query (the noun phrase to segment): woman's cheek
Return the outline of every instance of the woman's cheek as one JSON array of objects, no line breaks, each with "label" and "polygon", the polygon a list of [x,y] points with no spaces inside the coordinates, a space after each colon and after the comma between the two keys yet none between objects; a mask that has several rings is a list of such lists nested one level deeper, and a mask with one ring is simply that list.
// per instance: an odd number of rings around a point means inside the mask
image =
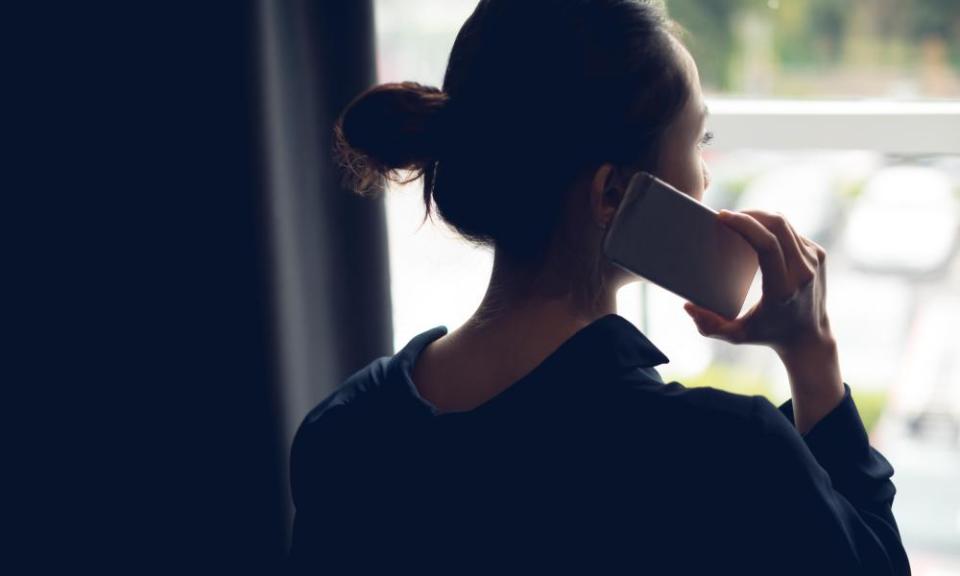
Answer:
[{"label": "woman's cheek", "polygon": [[699,200],[701,199],[705,187],[704,180],[703,165],[698,148],[692,154],[688,156],[687,168],[685,171],[687,175],[687,189],[693,197]]},{"label": "woman's cheek", "polygon": [[705,161],[701,158],[701,165],[703,188],[704,193],[709,187],[711,182],[711,174],[708,166]]}]

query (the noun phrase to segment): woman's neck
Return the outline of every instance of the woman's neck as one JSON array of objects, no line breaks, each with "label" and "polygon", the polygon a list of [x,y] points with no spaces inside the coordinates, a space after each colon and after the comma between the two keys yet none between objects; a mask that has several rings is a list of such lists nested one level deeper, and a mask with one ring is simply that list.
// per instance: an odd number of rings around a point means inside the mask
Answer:
[{"label": "woman's neck", "polygon": [[553,335],[575,332],[598,318],[616,311],[615,287],[611,286],[590,287],[574,284],[584,278],[571,278],[557,271],[556,267],[545,266],[535,271],[512,265],[505,259],[496,254],[491,279],[481,304],[464,326],[468,329],[485,331],[497,328],[521,329],[539,328]]},{"label": "woman's neck", "polygon": [[577,332],[598,318],[615,311],[615,289],[611,287],[599,293],[592,303],[587,303],[577,294],[584,291],[571,289],[558,280],[556,274],[531,273],[510,268],[495,257],[494,269],[489,286],[481,304],[471,318],[452,332],[430,344],[422,353],[414,368],[413,378],[421,395],[443,411],[469,410],[494,396],[529,372]]}]

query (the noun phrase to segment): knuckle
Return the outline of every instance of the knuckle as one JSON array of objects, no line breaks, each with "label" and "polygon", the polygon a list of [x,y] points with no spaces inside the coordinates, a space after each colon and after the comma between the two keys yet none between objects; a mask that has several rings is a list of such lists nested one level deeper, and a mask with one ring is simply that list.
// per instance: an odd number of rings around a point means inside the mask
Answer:
[{"label": "knuckle", "polygon": [[775,235],[769,231],[765,231],[761,237],[763,246],[769,250],[774,250],[779,248],[779,243]]},{"label": "knuckle", "polygon": [[777,212],[771,216],[771,226],[779,232],[784,233],[790,233],[790,227],[786,218],[781,213]]},{"label": "knuckle", "polygon": [[778,301],[775,303],[779,306],[787,306],[791,303],[796,300],[800,292],[800,287],[795,287],[790,293],[784,296]]}]

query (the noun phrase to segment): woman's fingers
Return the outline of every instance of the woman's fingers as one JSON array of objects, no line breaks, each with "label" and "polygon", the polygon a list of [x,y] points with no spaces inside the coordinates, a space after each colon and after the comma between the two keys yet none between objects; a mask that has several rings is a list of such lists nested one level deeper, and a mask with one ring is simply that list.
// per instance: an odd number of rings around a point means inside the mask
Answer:
[{"label": "woman's fingers", "polygon": [[800,241],[800,247],[812,269],[817,269],[819,262],[818,250],[824,250],[819,245],[798,233],[793,227],[789,220],[784,219],[785,222],[791,230],[796,238]]},{"label": "woman's fingers", "polygon": [[749,214],[744,213],[721,210],[719,216],[722,221],[738,232],[751,244],[758,254],[758,259],[761,270],[763,289],[764,294],[778,302],[788,298],[793,294],[793,290],[788,284],[787,268],[782,249],[777,236]]},{"label": "woman's fingers", "polygon": [[803,286],[815,276],[815,264],[809,260],[810,256],[804,244],[799,240],[799,236],[788,221],[780,214],[757,210],[742,210],[752,216],[777,236],[784,254],[784,258],[790,278],[795,281],[796,285]]},{"label": "woman's fingers", "polygon": [[801,241],[814,256],[817,261],[817,274],[819,278],[819,281],[825,293],[826,287],[826,274],[827,268],[825,263],[826,257],[826,251],[822,246],[810,239],[800,236]]},{"label": "woman's fingers", "polygon": [[706,309],[686,301],[683,309],[690,315],[702,335],[721,339],[733,343],[739,343],[745,341],[745,334],[742,320],[728,320]]},{"label": "woman's fingers", "polygon": [[780,214],[756,210],[736,212],[721,210],[720,219],[744,237],[757,252],[763,279],[763,297],[745,314],[731,321],[713,312],[690,303],[685,304],[684,309],[692,318],[701,334],[735,343],[759,343],[771,345],[776,350],[784,350],[808,336],[818,338],[830,332],[824,302],[826,292],[824,264],[826,253],[822,247],[797,233],[789,222]]},{"label": "woman's fingers", "polygon": [[821,265],[825,262],[826,252],[823,247],[811,239],[799,235],[800,239]]}]

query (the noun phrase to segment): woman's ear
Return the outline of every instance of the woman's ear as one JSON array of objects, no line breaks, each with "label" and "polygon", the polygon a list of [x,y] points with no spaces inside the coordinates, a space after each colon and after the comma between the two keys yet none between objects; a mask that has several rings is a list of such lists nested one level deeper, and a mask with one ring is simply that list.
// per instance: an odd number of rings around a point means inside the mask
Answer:
[{"label": "woman's ear", "polygon": [[610,225],[623,196],[624,190],[619,178],[619,171],[613,164],[605,163],[598,168],[594,174],[590,189],[590,195],[591,217],[598,228],[606,228]]}]

